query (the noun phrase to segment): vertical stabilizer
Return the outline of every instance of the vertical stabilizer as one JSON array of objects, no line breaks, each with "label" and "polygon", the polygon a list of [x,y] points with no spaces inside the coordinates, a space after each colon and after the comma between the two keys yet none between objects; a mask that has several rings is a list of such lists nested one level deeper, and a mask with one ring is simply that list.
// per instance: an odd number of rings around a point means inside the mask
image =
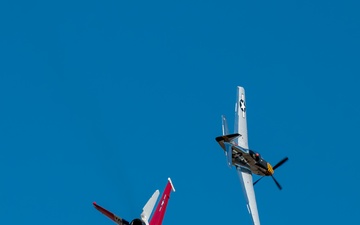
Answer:
[{"label": "vertical stabilizer", "polygon": [[230,169],[232,165],[232,145],[230,143],[226,142],[224,143],[226,151],[225,152],[226,157],[227,161],[227,164]]},{"label": "vertical stabilizer", "polygon": [[243,148],[248,149],[248,144],[247,127],[246,108],[245,91],[243,87],[238,86],[237,89],[237,98],[235,106],[235,126],[234,133],[237,133],[241,135],[237,140],[238,145]]},{"label": "vertical stabilizer", "polygon": [[170,178],[168,178],[168,182],[163,193],[161,198],[157,206],[153,216],[150,221],[150,225],[161,225],[163,220],[168,202],[168,201],[170,197],[171,190],[175,192],[175,189]]},{"label": "vertical stabilizer", "polygon": [[[227,160],[227,164],[230,169],[232,165],[232,149],[231,144],[224,142],[223,142],[225,153]],[[227,121],[225,116],[223,114],[222,117],[222,132],[223,136],[228,135],[229,135],[229,131]]]},{"label": "vertical stabilizer", "polygon": [[222,132],[223,136],[226,135],[230,134],[229,133],[229,131],[227,121],[225,116],[223,114],[222,116]]},{"label": "vertical stabilizer", "polygon": [[158,198],[160,193],[157,189],[148,201],[143,208],[143,212],[141,214],[141,219],[148,225],[149,223],[148,221],[151,215],[156,202]]}]

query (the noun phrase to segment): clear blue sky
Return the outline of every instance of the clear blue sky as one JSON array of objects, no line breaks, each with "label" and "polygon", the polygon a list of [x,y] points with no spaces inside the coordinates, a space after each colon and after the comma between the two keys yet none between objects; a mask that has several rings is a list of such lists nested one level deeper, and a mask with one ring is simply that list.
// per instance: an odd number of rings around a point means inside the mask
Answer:
[{"label": "clear blue sky", "polygon": [[92,202],[96,201],[125,219],[131,220],[139,215],[144,204],[156,189],[163,190],[167,177],[171,176],[177,192],[172,194],[163,225],[202,224],[251,224],[236,171],[227,168],[224,154],[213,138],[221,133],[221,114],[227,115],[229,122],[233,122],[236,85],[244,86],[247,94],[249,145],[273,164],[285,156],[291,159],[274,174],[284,188],[280,192],[269,178],[263,179],[255,188],[261,224],[359,224],[359,147],[360,21],[358,1],[261,1],[66,1],[5,1],[0,2],[0,169],[1,173],[0,194],[0,216],[2,224],[109,225],[113,223],[93,208]]}]

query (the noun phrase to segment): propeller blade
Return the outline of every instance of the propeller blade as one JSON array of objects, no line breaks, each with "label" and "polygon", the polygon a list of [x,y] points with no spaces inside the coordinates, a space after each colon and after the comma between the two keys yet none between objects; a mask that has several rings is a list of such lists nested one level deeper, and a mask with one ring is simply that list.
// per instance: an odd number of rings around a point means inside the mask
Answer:
[{"label": "propeller blade", "polygon": [[283,159],[274,166],[273,169],[274,170],[279,167],[283,164],[288,160],[288,157],[286,157]]},{"label": "propeller blade", "polygon": [[282,190],[282,188],[280,184],[278,182],[274,177],[275,176],[271,176],[279,189]]},{"label": "propeller blade", "polygon": [[254,185],[261,180],[264,176],[261,177],[252,184]]}]

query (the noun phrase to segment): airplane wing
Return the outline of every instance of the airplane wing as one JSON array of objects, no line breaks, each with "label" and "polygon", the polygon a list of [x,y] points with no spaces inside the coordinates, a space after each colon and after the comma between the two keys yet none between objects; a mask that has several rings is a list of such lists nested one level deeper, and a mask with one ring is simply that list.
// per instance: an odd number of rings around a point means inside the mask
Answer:
[{"label": "airplane wing", "polygon": [[235,105],[235,129],[234,133],[237,133],[241,135],[237,140],[237,144],[241,147],[247,149],[248,149],[248,138],[247,131],[246,110],[245,91],[243,87],[238,86],[237,89],[237,99]]},{"label": "airplane wing", "polygon": [[[236,139],[238,146],[245,149],[249,149],[248,142],[246,108],[245,91],[243,87],[237,86],[237,98],[235,106],[235,129],[234,133],[237,133],[241,135]],[[260,225],[260,222],[257,207],[254,189],[252,179],[252,174],[250,169],[245,165],[241,166],[236,166],[237,171],[240,179],[247,204],[248,211],[252,217],[253,223],[255,225]]]},{"label": "airplane wing", "polygon": [[96,202],[93,203],[93,204],[96,209],[112,220],[119,225],[129,225],[129,222],[124,219],[121,218],[117,216],[111,212],[100,206],[96,204]]},{"label": "airplane wing", "polygon": [[252,217],[253,224],[256,225],[260,225],[260,222],[258,213],[257,206],[254,189],[253,184],[251,171],[247,168],[245,167],[237,166],[237,170],[242,186],[246,201],[247,201],[247,207],[249,212]]}]

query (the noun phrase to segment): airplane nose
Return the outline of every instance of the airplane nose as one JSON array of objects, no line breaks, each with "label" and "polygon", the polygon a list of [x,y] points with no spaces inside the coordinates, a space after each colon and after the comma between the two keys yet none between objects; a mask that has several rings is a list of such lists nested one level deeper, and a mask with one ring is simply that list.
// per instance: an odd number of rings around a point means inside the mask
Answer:
[{"label": "airplane nose", "polygon": [[273,167],[268,163],[267,162],[268,171],[266,171],[270,174],[268,175],[273,175],[274,173]]}]

